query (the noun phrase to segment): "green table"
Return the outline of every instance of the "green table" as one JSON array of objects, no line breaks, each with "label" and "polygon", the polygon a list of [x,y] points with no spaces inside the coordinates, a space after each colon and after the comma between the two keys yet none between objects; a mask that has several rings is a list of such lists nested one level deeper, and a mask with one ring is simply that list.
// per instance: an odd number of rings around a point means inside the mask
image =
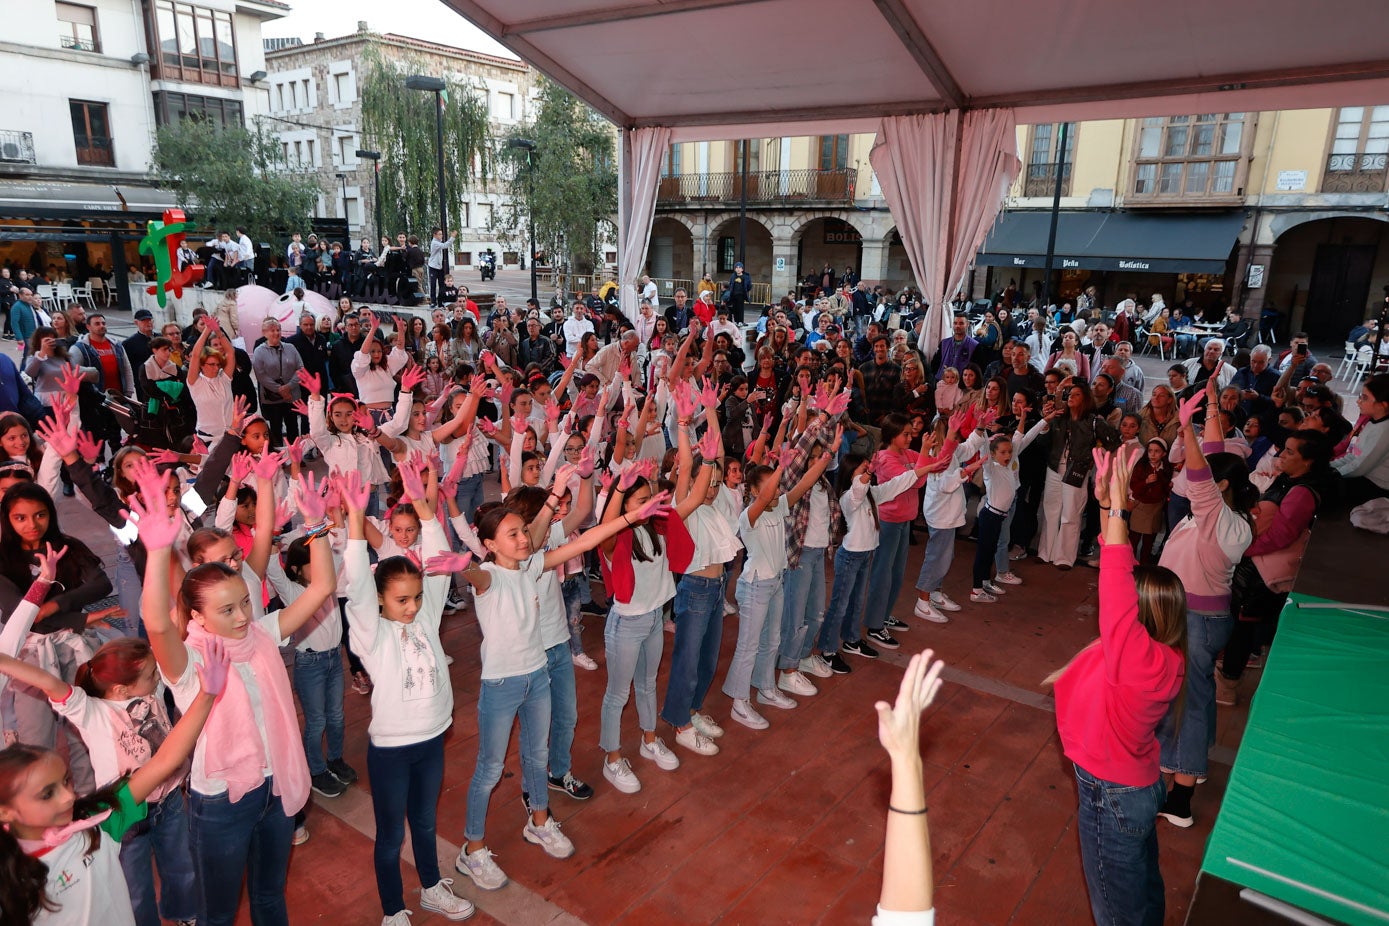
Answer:
[{"label": "green table", "polygon": [[1254,701],[1227,790],[1202,863],[1202,881],[1211,876],[1329,919],[1356,926],[1389,924],[1389,614],[1337,609],[1303,609],[1298,604],[1326,601],[1294,592],[1281,615],[1278,633]]}]

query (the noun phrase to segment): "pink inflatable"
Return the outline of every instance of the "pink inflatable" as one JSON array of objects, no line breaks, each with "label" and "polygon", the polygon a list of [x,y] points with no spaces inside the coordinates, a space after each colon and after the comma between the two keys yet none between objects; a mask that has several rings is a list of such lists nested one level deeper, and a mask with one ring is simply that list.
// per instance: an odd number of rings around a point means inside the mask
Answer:
[{"label": "pink inflatable", "polygon": [[[270,316],[278,320],[289,335],[297,328],[300,309],[295,303],[292,295],[278,295],[270,289],[256,285],[240,286],[237,291],[237,306],[239,330],[243,337],[253,341],[258,338],[263,321]],[[336,321],[336,307],[324,296],[315,292],[306,292],[303,305],[316,318],[328,317]]]}]

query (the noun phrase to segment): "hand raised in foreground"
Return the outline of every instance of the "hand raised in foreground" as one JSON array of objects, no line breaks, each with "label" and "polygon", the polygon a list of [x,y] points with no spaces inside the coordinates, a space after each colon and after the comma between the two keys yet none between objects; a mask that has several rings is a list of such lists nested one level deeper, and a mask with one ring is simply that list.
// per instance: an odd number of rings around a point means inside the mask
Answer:
[{"label": "hand raised in foreground", "polygon": [[919,759],[919,743],[921,714],[934,700],[942,684],[940,676],[944,666],[942,661],[934,659],[934,650],[928,649],[913,656],[906,669],[894,705],[881,700],[874,705],[878,715],[879,741],[892,759]]}]

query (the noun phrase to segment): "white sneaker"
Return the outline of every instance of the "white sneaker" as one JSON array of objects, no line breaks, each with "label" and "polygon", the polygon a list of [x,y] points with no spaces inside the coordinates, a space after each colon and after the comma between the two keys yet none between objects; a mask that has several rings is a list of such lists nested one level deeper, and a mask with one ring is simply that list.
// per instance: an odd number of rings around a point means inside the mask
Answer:
[{"label": "white sneaker", "polygon": [[641,791],[641,785],[628,760],[624,758],[615,763],[604,762],[604,776],[615,789],[623,793],[632,794]]},{"label": "white sneaker", "polygon": [[644,758],[654,761],[659,768],[666,771],[672,771],[679,768],[680,762],[678,758],[664,743],[659,737],[651,742],[642,741],[639,748],[639,754]]},{"label": "white sneaker", "polygon": [[769,725],[768,721],[759,714],[753,707],[750,701],[745,699],[734,699],[730,714],[734,720],[754,730],[766,729]]},{"label": "white sneaker", "polygon": [[785,709],[793,709],[798,706],[796,701],[789,697],[776,687],[765,689],[759,689],[757,695],[758,703]]},{"label": "white sneaker", "polygon": [[914,608],[914,615],[919,618],[929,621],[939,623],[945,623],[949,621],[949,618],[939,610],[928,600],[919,599]]},{"label": "white sneaker", "polygon": [[798,670],[779,673],[778,686],[781,690],[802,696],[810,697],[818,694],[818,689]]},{"label": "white sneaker", "polygon": [[809,657],[800,661],[799,666],[801,674],[808,674],[823,678],[832,677],[833,673],[828,664],[820,655],[812,653]]},{"label": "white sneaker", "polygon": [[691,722],[694,728],[702,735],[711,739],[722,737],[724,733],[723,728],[714,721],[709,715],[695,712],[691,714]]},{"label": "white sneaker", "polygon": [[723,613],[725,616],[737,613],[737,605],[726,599],[725,599],[723,603]]},{"label": "white sneaker", "polygon": [[495,862],[492,852],[485,846],[471,853],[466,853],[466,845],[455,861],[456,870],[472,879],[476,886],[485,890],[497,890],[508,884],[508,878]]},{"label": "white sneaker", "polygon": [[446,918],[452,920],[463,920],[472,916],[476,911],[473,903],[454,894],[451,889],[452,879],[441,879],[437,884],[421,891],[421,908],[442,914]]},{"label": "white sneaker", "polygon": [[960,611],[962,607],[942,591],[932,592],[930,597],[931,603],[937,608],[946,611]]},{"label": "white sneaker", "polygon": [[598,667],[597,663],[586,653],[578,653],[571,656],[573,665],[589,671],[596,671]]},{"label": "white sneaker", "polygon": [[1023,585],[1022,579],[1010,571],[998,574],[993,582],[1014,586]]},{"label": "white sneaker", "polygon": [[[409,926],[409,917],[413,915],[411,910],[403,909],[396,914],[389,916],[384,916],[380,926]],[[195,922],[191,920],[187,922]]]},{"label": "white sneaker", "polygon": [[536,825],[529,816],[522,835],[526,841],[541,846],[547,855],[557,859],[566,859],[574,854],[575,848],[571,840],[561,832],[558,822],[551,813],[544,824]]},{"label": "white sneaker", "polygon": [[700,755],[711,756],[718,754],[720,750],[717,744],[699,732],[695,726],[692,725],[682,730],[677,730],[675,737],[675,742],[685,748]]},{"label": "white sneaker", "polygon": [[445,658],[446,664],[450,666],[454,664],[454,657],[450,655],[446,654]]},{"label": "white sneaker", "polygon": [[983,589],[996,597],[1006,595],[1007,591],[1003,586],[998,584],[993,580],[985,580],[983,584]]},{"label": "white sneaker", "polygon": [[294,831],[292,838],[292,846],[298,846],[304,844],[310,839],[310,833],[305,826],[299,826]]},{"label": "white sneaker", "polygon": [[981,589],[979,590],[972,590],[970,597],[970,601],[976,603],[993,603],[998,600],[995,596],[991,594],[986,590]]}]

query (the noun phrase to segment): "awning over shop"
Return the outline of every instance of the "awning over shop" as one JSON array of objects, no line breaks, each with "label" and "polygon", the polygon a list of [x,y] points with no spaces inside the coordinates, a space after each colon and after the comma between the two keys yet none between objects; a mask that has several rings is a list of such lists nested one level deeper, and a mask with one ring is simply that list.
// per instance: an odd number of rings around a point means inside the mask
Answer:
[{"label": "awning over shop", "polygon": [[[1156,215],[1131,213],[1061,212],[1058,218],[1053,267],[1057,269],[1079,269],[1165,273],[1224,273],[1232,249],[1247,217],[1241,212],[1200,215]],[[1013,211],[1001,216],[977,257],[977,264],[1003,267],[1044,268],[1051,214],[1047,211]]]},{"label": "awning over shop", "polygon": [[147,186],[132,184],[89,184],[38,180],[0,181],[0,216],[19,218],[40,217],[76,217],[81,213],[114,213],[157,214],[176,205],[174,193]]}]

